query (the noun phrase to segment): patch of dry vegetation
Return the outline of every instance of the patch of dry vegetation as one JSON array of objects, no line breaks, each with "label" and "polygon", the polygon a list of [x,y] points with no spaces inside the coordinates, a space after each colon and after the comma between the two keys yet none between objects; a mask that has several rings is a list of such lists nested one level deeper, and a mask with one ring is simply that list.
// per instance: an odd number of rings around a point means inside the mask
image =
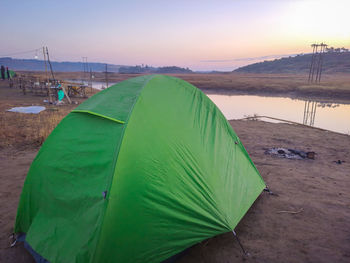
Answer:
[{"label": "patch of dry vegetation", "polygon": [[308,89],[313,90],[317,89],[326,90],[341,90],[350,91],[350,78],[349,74],[344,74],[324,75],[320,84],[316,84],[308,85],[308,76],[304,74],[258,74],[236,73],[232,73],[228,74],[189,74],[177,75],[185,80],[190,82],[196,86],[203,89],[216,89],[239,90],[244,91],[257,90],[283,91],[306,90]]},{"label": "patch of dry vegetation", "polygon": [[[239,73],[212,73],[208,74],[196,73],[191,74],[166,74],[173,76],[178,77],[187,81],[208,93],[218,93],[245,94],[271,96],[277,96],[321,99],[350,101],[350,75],[343,73],[326,74],[322,75],[322,79],[320,84],[308,84],[308,74],[273,74]],[[139,76],[144,74],[128,74],[108,73],[108,79],[109,83],[114,83],[122,81],[129,78]],[[80,80],[83,74],[82,72],[59,72],[55,75],[61,79],[71,79]],[[95,75],[94,81],[105,82],[105,73],[98,72],[93,75]],[[24,73],[39,76],[44,74],[39,72],[22,72]]]},{"label": "patch of dry vegetation", "polygon": [[190,74],[176,75],[190,83],[208,93],[244,94],[270,96],[278,96],[307,99],[316,99],[330,101],[335,101],[345,103],[349,103],[350,99],[350,74],[342,74],[324,75],[320,84],[308,84],[308,76],[304,74],[258,74],[236,73],[232,73],[228,74]]},{"label": "patch of dry vegetation", "polygon": [[38,114],[28,114],[9,112],[0,112],[0,148],[3,148],[11,146],[17,147],[36,146],[40,146],[51,132],[63,118],[69,113],[71,109],[67,107],[62,107],[58,109],[54,108],[50,108]]},{"label": "patch of dry vegetation", "polygon": [[[43,101],[47,97],[37,96],[31,93],[24,95],[19,88],[9,88],[8,81],[0,81],[0,149],[9,147],[22,148],[31,148],[40,146],[51,132],[66,115],[78,105],[74,104],[67,104],[60,106],[49,105]],[[10,112],[6,111],[13,107],[28,106],[32,105],[45,106],[46,110],[41,112],[38,114],[29,114]],[[82,98],[71,98],[79,104],[86,99]]]}]

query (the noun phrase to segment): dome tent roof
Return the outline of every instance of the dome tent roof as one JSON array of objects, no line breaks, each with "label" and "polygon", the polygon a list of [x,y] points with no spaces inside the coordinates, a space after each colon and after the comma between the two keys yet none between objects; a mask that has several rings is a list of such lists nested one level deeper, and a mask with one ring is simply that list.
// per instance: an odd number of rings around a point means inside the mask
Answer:
[{"label": "dome tent roof", "polygon": [[26,233],[26,240],[35,251],[50,262],[160,262],[205,239],[234,229],[265,186],[264,182],[234,131],[221,112],[206,95],[189,83],[173,77],[160,75],[148,75],[126,80],[98,93],[83,103],[65,117],[46,140],[32,164],[24,185],[18,209],[15,232]]}]

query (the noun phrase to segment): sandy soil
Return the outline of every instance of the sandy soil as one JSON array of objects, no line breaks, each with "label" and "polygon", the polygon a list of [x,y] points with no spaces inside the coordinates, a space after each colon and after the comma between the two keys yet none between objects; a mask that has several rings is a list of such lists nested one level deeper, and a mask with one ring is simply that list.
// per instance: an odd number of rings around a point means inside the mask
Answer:
[{"label": "sandy soil", "polygon": [[[228,233],[214,237],[190,248],[178,262],[184,263],[189,262],[350,262],[350,136],[289,124],[275,124],[259,121],[230,121],[267,184],[278,196],[262,193],[239,224],[236,231],[249,256],[244,256],[232,234]],[[0,227],[0,262],[34,262],[21,245],[11,248],[9,236],[12,232],[19,198],[24,180],[29,167],[39,148],[37,143],[32,143],[28,138],[16,137],[17,144],[4,144],[0,149]],[[292,160],[265,155],[265,149],[271,147],[283,147],[316,152],[316,160]],[[25,97],[7,90],[5,99],[0,100],[2,106],[6,102],[6,107],[41,102],[42,97]],[[14,119],[8,117],[10,113],[4,113],[0,118]],[[24,147],[18,147],[20,142],[25,143]],[[7,131],[0,126],[0,133]],[[337,165],[337,160],[346,161]],[[0,134],[4,140],[9,137]],[[41,124],[32,120],[31,124]],[[52,118],[50,114],[43,118]],[[7,130],[14,129],[12,125]],[[28,129],[27,133],[35,130]]]},{"label": "sandy soil", "polygon": [[[348,190],[350,186],[350,140],[349,136],[286,124],[274,124],[257,121],[230,121],[266,182],[272,191],[278,193],[277,197],[263,192],[235,230],[250,256],[243,255],[231,232],[205,241],[189,249],[179,262],[315,262],[350,262],[350,194]],[[15,149],[4,149],[0,151],[1,182],[0,186],[1,204],[0,220],[2,229],[0,239],[0,262],[33,262],[27,252],[20,246],[13,248],[9,248],[9,236],[12,232],[16,213],[17,204],[26,173],[38,149],[30,149],[19,151]],[[317,152],[316,160],[292,160],[264,155],[265,148],[279,146]],[[333,161],[339,160],[346,161],[339,165]],[[298,212],[302,209],[300,213],[294,214],[280,211]]]},{"label": "sandy soil", "polygon": [[30,254],[24,249],[22,245],[14,248],[10,248],[10,236],[13,231],[14,222],[17,210],[17,206],[25,177],[30,165],[36,154],[37,149],[20,151],[13,149],[4,149],[0,151],[0,182],[1,180],[0,189],[0,224],[1,228],[0,237],[0,262],[34,262]]}]

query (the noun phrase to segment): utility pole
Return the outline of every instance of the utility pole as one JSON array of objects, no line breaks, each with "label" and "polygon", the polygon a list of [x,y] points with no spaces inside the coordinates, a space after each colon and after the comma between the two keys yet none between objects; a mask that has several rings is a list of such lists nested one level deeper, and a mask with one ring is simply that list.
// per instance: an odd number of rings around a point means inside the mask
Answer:
[{"label": "utility pole", "polygon": [[325,51],[325,50],[328,45],[324,44],[325,43],[321,43],[319,44],[312,44],[311,46],[313,49],[311,60],[310,68],[309,70],[308,83],[320,83],[322,71],[323,63],[323,59]]},{"label": "utility pole", "polygon": [[314,126],[315,116],[316,112],[317,102],[315,101],[314,101],[309,100],[305,101],[304,109],[303,124],[305,125]]},{"label": "utility pole", "polygon": [[310,83],[311,81],[311,76],[313,76],[312,72],[313,70],[314,65],[315,51],[315,49],[317,53],[317,44],[312,44],[311,46],[313,49],[311,60],[311,62],[309,72],[308,82]]},{"label": "utility pole", "polygon": [[328,45],[327,45],[323,43],[321,43],[321,49],[320,58],[319,65],[319,69],[318,80],[317,78],[318,83],[320,83],[322,71],[323,63],[324,54],[326,49]]},{"label": "utility pole", "polygon": [[85,81],[87,82],[88,65],[87,58],[88,57],[82,57],[83,61],[83,78],[82,82],[85,83]]},{"label": "utility pole", "polygon": [[108,88],[108,77],[107,64],[105,64],[105,76],[106,84],[106,88]]},{"label": "utility pole", "polygon": [[47,67],[46,56],[45,47],[41,48],[43,49],[44,62],[45,68],[45,79],[44,83],[46,88],[47,86],[47,90],[48,100],[50,104],[52,103],[51,92],[51,88],[49,84],[48,86],[48,78]]},{"label": "utility pole", "polygon": [[[54,84],[54,85],[58,85],[57,84],[54,74],[51,62],[49,56],[48,48],[46,46],[46,52],[48,64],[49,64],[52,77]],[[64,93],[67,99],[70,104],[72,103],[68,95],[63,86],[61,86],[62,90]],[[57,93],[57,89],[55,87],[56,92],[56,96],[58,97]],[[50,89],[51,89],[51,86],[47,87]]]},{"label": "utility pole", "polygon": [[44,62],[45,68],[45,74],[46,80],[48,78],[47,73],[47,67],[46,58],[45,47],[41,48],[43,49]]},{"label": "utility pole", "polygon": [[[323,66],[323,60],[325,51],[328,45],[324,43],[319,43],[321,44],[313,44],[311,45],[312,49],[312,53],[311,62],[309,70],[308,82],[309,84],[314,83],[320,83],[321,79],[322,72]],[[305,102],[304,109],[303,124],[307,125],[314,126],[317,105],[317,101],[307,100]]]},{"label": "utility pole", "polygon": [[49,64],[52,77],[54,82],[56,82],[55,79],[51,63],[49,58],[49,54],[47,46],[46,48],[46,52],[48,64]]},{"label": "utility pole", "polygon": [[93,75],[91,67],[90,69],[89,83],[89,85],[92,93],[92,79]]}]

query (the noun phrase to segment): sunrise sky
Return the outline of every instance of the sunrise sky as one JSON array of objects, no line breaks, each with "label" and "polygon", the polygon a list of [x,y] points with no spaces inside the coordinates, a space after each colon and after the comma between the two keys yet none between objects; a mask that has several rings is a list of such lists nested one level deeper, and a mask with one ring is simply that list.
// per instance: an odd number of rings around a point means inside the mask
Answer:
[{"label": "sunrise sky", "polygon": [[228,70],[260,60],[265,56],[278,56],[310,52],[312,43],[323,42],[335,47],[350,47],[350,22],[349,17],[350,1],[346,0],[325,1],[321,0],[265,0],[241,0],[218,0],[207,1],[203,0],[151,1],[113,1],[69,0],[52,1],[26,0],[18,1],[0,0],[1,27],[0,57],[10,55],[17,58],[34,58],[35,53],[17,53],[38,48],[44,45],[49,47],[52,60],[63,61],[81,61],[83,57],[88,57],[88,61],[103,62],[128,65],[145,64],[156,66],[174,65],[199,70]]}]

